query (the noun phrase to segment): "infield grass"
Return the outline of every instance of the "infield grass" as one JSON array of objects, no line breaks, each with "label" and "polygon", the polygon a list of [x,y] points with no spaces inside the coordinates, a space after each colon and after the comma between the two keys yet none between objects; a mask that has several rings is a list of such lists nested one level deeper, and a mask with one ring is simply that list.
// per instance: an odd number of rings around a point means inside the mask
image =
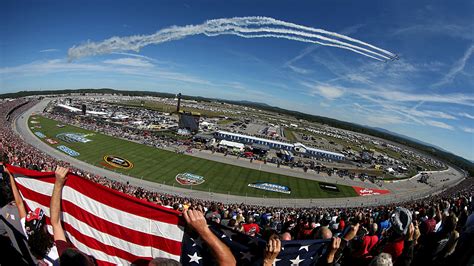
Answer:
[{"label": "infield grass", "polygon": [[[122,157],[132,162],[135,166],[130,169],[113,168],[112,170],[131,176],[159,183],[181,187],[190,188],[190,186],[182,186],[175,179],[177,174],[187,172],[204,177],[205,183],[195,186],[191,189],[243,196],[286,198],[320,198],[349,197],[358,196],[352,187],[338,184],[339,192],[330,192],[321,190],[317,181],[261,171],[190,156],[148,146],[129,141],[116,138],[70,125],[60,128],[57,125],[62,123],[40,116],[31,116],[28,124],[33,133],[39,131],[47,137],[38,139],[55,148],[60,145],[64,145],[81,154],[75,158],[96,166],[105,168],[104,156],[111,155]],[[266,191],[248,187],[248,184],[255,182],[269,182],[289,187],[292,191],[290,195],[282,193]],[[92,141],[86,143],[76,142],[69,143],[55,138],[57,134],[66,132],[88,134],[87,138]],[[46,142],[46,138],[57,140],[58,144],[50,144]],[[42,128],[31,128],[38,125]],[[38,122],[32,124],[33,120]]]}]

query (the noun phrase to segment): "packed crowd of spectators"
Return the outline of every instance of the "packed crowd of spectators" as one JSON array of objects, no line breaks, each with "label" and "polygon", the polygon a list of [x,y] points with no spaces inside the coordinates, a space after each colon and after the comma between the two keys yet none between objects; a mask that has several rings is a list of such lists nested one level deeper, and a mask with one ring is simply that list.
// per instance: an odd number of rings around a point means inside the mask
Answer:
[{"label": "packed crowd of spectators", "polygon": [[[10,125],[15,118],[33,105],[35,101],[26,102],[24,99],[7,102],[2,102],[0,109],[0,123],[4,126],[0,132],[0,149],[2,156],[2,162],[21,167],[42,171],[53,171],[57,165],[67,166],[73,172],[95,182],[138,198],[181,211],[200,209],[204,211],[206,219],[234,229],[252,236],[269,234],[278,235],[281,241],[304,239],[333,239],[325,260],[325,264],[360,265],[462,265],[473,263],[474,245],[474,202],[473,198],[474,186],[473,178],[468,178],[456,186],[448,189],[439,194],[423,199],[382,206],[353,208],[300,208],[255,206],[243,204],[226,204],[155,192],[146,189],[115,181],[76,169],[47,155],[26,143],[15,133]],[[97,130],[92,123],[89,129]]]}]

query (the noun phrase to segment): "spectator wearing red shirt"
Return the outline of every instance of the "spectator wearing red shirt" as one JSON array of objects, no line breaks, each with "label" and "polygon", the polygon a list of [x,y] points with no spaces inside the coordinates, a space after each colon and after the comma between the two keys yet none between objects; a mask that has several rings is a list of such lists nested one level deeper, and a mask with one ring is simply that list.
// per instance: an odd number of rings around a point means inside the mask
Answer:
[{"label": "spectator wearing red shirt", "polygon": [[248,223],[243,224],[243,227],[244,231],[247,235],[254,236],[260,232],[260,228],[259,228],[258,224],[255,223],[255,220],[251,215],[248,219]]},{"label": "spectator wearing red shirt", "polygon": [[340,219],[338,229],[340,232],[344,232],[344,229],[346,224],[345,219],[341,218],[341,221]]},{"label": "spectator wearing red shirt", "polygon": [[397,207],[392,213],[390,218],[391,226],[388,235],[386,244],[384,245],[383,252],[391,255],[394,262],[401,256],[404,250],[405,238],[409,228],[412,223],[412,216],[411,212],[407,209],[402,207]]},{"label": "spectator wearing red shirt", "polygon": [[428,210],[427,215],[427,219],[421,223],[420,228],[420,230],[421,234],[426,235],[427,235],[434,232],[435,231],[436,223],[437,223],[435,219],[434,219],[436,212],[434,207],[432,207]]}]

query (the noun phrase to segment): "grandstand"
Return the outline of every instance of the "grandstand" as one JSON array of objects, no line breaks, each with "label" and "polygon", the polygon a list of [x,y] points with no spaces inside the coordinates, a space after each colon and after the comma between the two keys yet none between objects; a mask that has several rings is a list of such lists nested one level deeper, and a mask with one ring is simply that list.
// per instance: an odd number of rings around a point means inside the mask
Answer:
[{"label": "grandstand", "polygon": [[[16,184],[28,210],[42,208],[49,224],[55,211],[49,207],[54,205],[50,194],[63,178],[61,214],[62,226],[69,246],[74,246],[86,260],[92,257],[98,265],[146,263],[156,258],[180,261],[182,265],[192,265],[200,261],[207,264],[214,260],[223,265],[239,265],[261,264],[264,259],[276,259],[278,266],[280,262],[291,263],[308,261],[314,264],[368,265],[375,260],[390,260],[396,265],[468,265],[473,261],[474,233],[473,199],[474,183],[472,178],[467,178],[455,186],[445,187],[435,196],[416,199],[399,198],[389,204],[358,207],[334,206],[330,208],[309,207],[275,206],[211,200],[204,200],[183,195],[153,191],[125,182],[119,182],[73,166],[35,148],[18,135],[13,126],[28,110],[37,105],[38,101],[31,99],[19,99],[11,101],[2,101],[0,108],[2,164],[6,165],[2,185],[2,228],[8,228],[2,238],[10,255],[3,256],[2,265],[12,263],[7,259],[15,259],[23,264],[49,263],[49,252],[39,252],[35,247],[35,238],[30,235],[28,243],[21,242],[16,236],[24,233],[20,221],[21,213],[20,202],[4,191],[15,189],[11,184]],[[55,245],[50,242],[48,247],[56,247],[58,256],[65,250],[54,234]],[[58,172],[54,173],[57,165],[68,166],[67,179]],[[189,236],[183,231],[183,225],[187,225],[197,235]],[[218,252],[214,256],[206,255],[205,245]],[[293,143],[290,149],[310,149]],[[198,176],[186,175],[186,181],[198,180]],[[57,233],[58,226],[48,227],[49,233]],[[277,189],[286,189],[272,184],[259,184]],[[247,141],[265,145],[255,138]],[[205,229],[206,220],[211,225],[211,229]],[[283,146],[278,148],[291,151]],[[33,248],[34,254],[28,252]],[[60,261],[67,259],[61,256]]]},{"label": "grandstand", "polygon": [[269,147],[273,149],[282,149],[296,152],[304,154],[315,157],[321,157],[336,160],[344,160],[345,156],[343,154],[327,151],[322,150],[310,147],[307,147],[301,143],[294,143],[294,144],[278,141],[251,136],[235,133],[223,131],[219,131],[215,133],[217,138],[230,140],[235,142],[239,142],[247,144],[255,144],[264,145]]}]

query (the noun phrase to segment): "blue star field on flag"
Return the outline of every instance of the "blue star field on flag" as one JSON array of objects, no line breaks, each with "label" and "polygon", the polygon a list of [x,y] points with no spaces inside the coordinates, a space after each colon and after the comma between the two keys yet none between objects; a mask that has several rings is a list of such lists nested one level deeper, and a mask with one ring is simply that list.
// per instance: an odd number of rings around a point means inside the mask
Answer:
[{"label": "blue star field on flag", "polygon": [[[235,258],[238,265],[263,265],[263,261],[266,244],[266,241],[261,237],[252,237],[217,224],[212,224],[208,226],[214,234],[224,243],[229,247]],[[315,265],[321,257],[325,254],[327,246],[330,244],[330,240],[293,240],[291,241],[282,241],[282,249],[275,261],[274,265],[278,266],[297,265],[305,266],[308,265]],[[214,257],[207,246],[195,232],[190,232],[186,231],[183,238],[181,261],[182,265],[211,265],[215,264]]]}]

